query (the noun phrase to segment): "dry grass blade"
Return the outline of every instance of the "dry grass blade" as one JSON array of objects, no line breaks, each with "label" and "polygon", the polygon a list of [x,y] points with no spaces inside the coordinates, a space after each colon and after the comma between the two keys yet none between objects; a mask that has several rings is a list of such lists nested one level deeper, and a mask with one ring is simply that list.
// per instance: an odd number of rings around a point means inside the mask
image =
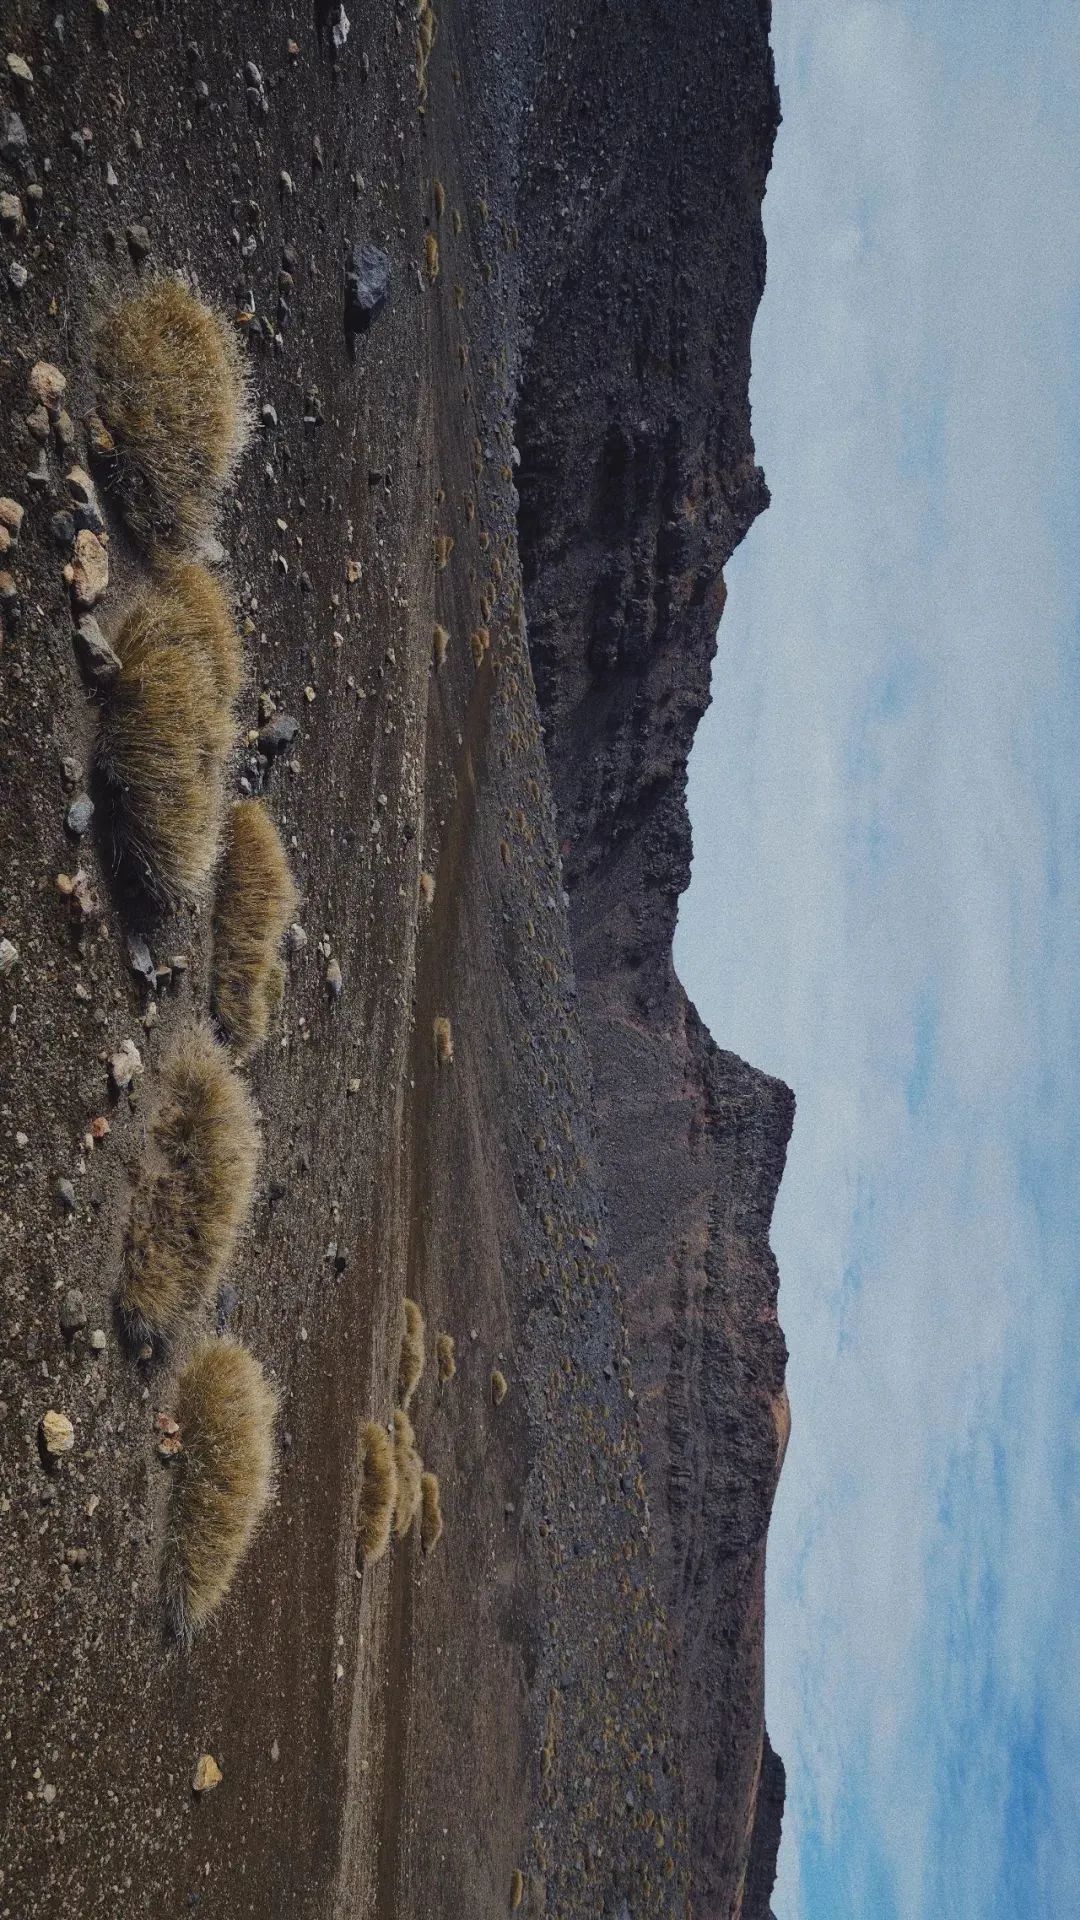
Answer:
[{"label": "dry grass blade", "polygon": [[199,566],[189,565],[171,570],[131,607],[112,643],[121,663],[100,718],[95,764],[105,784],[116,864],[126,877],[161,901],[193,901],[201,895],[216,858],[224,804],[222,769],[234,735],[232,704],[239,678],[237,642],[223,594]]},{"label": "dry grass blade", "polygon": [[116,445],[115,492],[130,530],[144,545],[191,546],[212,527],[218,503],[251,431],[247,378],[234,331],[222,315],[202,302],[179,279],[164,278],[119,301],[102,320],[95,342],[94,359],[100,411]]},{"label": "dry grass blade", "polygon": [[398,1382],[398,1396],[401,1406],[407,1409],[422,1375],[425,1363],[425,1322],[423,1314],[416,1302],[407,1298],[403,1301],[403,1327],[399,1359]]},{"label": "dry grass blade", "polygon": [[182,1443],[170,1497],[163,1574],[163,1591],[168,1619],[176,1637],[186,1645],[224,1598],[268,1502],[272,1483],[276,1397],[258,1362],[240,1345],[230,1340],[209,1340],[197,1348],[179,1375],[175,1408]]},{"label": "dry grass blade", "polygon": [[274,1005],[280,997],[281,975],[278,951],[283,936],[296,911],[297,894],[281,838],[267,810],[259,800],[243,800],[231,809],[226,820],[214,903],[211,993],[215,1014],[239,1057],[248,1057],[265,1039]]},{"label": "dry grass blade", "polygon": [[119,1314],[127,1339],[136,1351],[149,1347],[160,1354],[174,1342],[188,1319],[213,1300],[249,1208],[259,1148],[259,1133],[250,1095],[230,1069],[226,1055],[203,1027],[182,1033],[168,1052],[162,1069],[160,1101],[150,1129],[142,1173],[129,1218],[118,1297]]},{"label": "dry grass blade", "polygon": [[361,1478],[359,1539],[365,1562],[375,1562],[384,1555],[389,1544],[396,1505],[396,1474],[394,1446],[386,1429],[373,1421],[364,1426],[361,1437],[360,1456]]},{"label": "dry grass blade", "polygon": [[396,1480],[395,1531],[399,1538],[407,1534],[415,1519],[420,1506],[423,1463],[416,1445],[414,1429],[407,1413],[399,1408],[393,1414],[393,1440]]},{"label": "dry grass blade", "polygon": [[424,1554],[430,1553],[441,1539],[444,1527],[440,1501],[440,1488],[437,1474],[425,1471],[421,1478],[421,1544]]}]

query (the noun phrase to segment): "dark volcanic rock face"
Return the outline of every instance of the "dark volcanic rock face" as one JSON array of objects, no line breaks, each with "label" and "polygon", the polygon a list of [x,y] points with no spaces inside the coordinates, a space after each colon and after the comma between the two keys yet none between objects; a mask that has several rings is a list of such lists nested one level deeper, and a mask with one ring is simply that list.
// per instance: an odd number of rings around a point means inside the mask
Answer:
[{"label": "dark volcanic rock face", "polygon": [[788,1089],[715,1046],[674,975],[671,950],[678,898],[690,878],[690,833],[685,801],[687,755],[707,700],[726,560],[769,498],[751,440],[748,395],[751,329],[766,270],[760,208],[779,115],[763,0],[644,5],[565,9],[537,99],[523,193],[528,344],[522,371],[520,534],[532,655],[559,813],[576,965],[595,1071],[598,1133],[643,1414],[649,1493],[680,1678],[696,1914],[713,1919],[766,1914],[779,1838],[784,1771],[765,1740],[763,1712],[764,1541],[787,1434],[786,1349],[776,1316],[777,1275],[767,1236],[795,1108]]}]

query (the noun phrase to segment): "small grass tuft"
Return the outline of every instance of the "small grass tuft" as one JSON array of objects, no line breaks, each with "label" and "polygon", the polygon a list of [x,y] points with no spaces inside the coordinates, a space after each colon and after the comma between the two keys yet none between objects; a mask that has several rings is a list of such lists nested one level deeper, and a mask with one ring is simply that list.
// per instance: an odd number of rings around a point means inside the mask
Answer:
[{"label": "small grass tuft", "polygon": [[454,548],[455,543],[453,536],[446,534],[440,534],[434,537],[434,552],[436,568],[441,571],[446,568]]},{"label": "small grass tuft", "polygon": [[440,1487],[437,1475],[426,1470],[421,1477],[421,1544],[424,1554],[430,1553],[442,1537],[444,1525],[440,1501]]},{"label": "small grass tuft", "polygon": [[492,1403],[497,1407],[502,1404],[508,1394],[508,1383],[503,1373],[497,1368],[492,1371],[490,1384]]},{"label": "small grass tuft", "polygon": [[510,1910],[515,1912],[520,1909],[524,1895],[524,1879],[521,1870],[515,1867],[512,1871],[510,1885]]},{"label": "small grass tuft", "polygon": [[150,1128],[142,1177],[135,1193],[126,1235],[117,1305],[125,1337],[137,1353],[148,1347],[159,1355],[173,1344],[188,1319],[212,1301],[233,1254],[236,1238],[250,1205],[259,1148],[259,1136],[253,1105],[243,1083],[231,1072],[226,1055],[204,1028],[195,1026],[175,1039],[162,1066],[160,1102]]},{"label": "small grass tuft", "polygon": [[451,1022],[447,1016],[436,1016],[433,1022],[433,1038],[437,1058],[440,1065],[452,1064],[454,1057],[454,1043]]},{"label": "small grass tuft", "polygon": [[212,527],[218,503],[250,434],[250,413],[247,376],[234,331],[221,313],[205,304],[177,278],[164,278],[117,302],[101,323],[93,350],[100,412],[116,445],[115,492],[130,532],[145,546],[190,547]]},{"label": "small grass tuft", "polygon": [[433,283],[438,277],[440,269],[439,246],[437,236],[429,230],[425,239],[425,267],[429,282]]},{"label": "small grass tuft", "polygon": [[161,902],[194,901],[201,895],[216,857],[223,809],[223,770],[234,732],[232,705],[240,678],[240,648],[221,589],[201,567],[190,564],[169,569],[130,609],[112,643],[121,663],[101,712],[95,761],[104,785],[115,864],[125,878]]},{"label": "small grass tuft", "polygon": [[416,1445],[414,1430],[408,1415],[403,1408],[395,1409],[393,1417],[394,1434],[393,1441],[396,1483],[395,1531],[398,1537],[404,1537],[412,1526],[420,1506],[423,1463]]},{"label": "small grass tuft", "polygon": [[445,1383],[453,1379],[456,1373],[456,1354],[454,1336],[444,1332],[438,1335],[436,1341],[436,1355],[439,1381]]},{"label": "small grass tuft", "polygon": [[168,1621],[177,1639],[185,1646],[224,1599],[268,1502],[273,1476],[276,1396],[259,1363],[238,1343],[226,1338],[200,1343],[180,1373],[174,1407],[181,1442],[169,1504],[163,1567],[163,1593]]},{"label": "small grass tuft", "polygon": [[211,990],[214,1012],[239,1058],[248,1058],[265,1039],[271,1016],[281,999],[283,976],[278,955],[280,942],[296,911],[297,894],[280,835],[264,804],[250,798],[237,803],[227,815],[214,903]]},{"label": "small grass tuft", "polygon": [[396,1477],[394,1448],[387,1430],[377,1423],[369,1422],[364,1426],[361,1437],[360,1543],[365,1562],[373,1563],[384,1555],[389,1544],[396,1505]]},{"label": "small grass tuft", "polygon": [[441,668],[445,662],[450,638],[449,632],[442,624],[435,624],[433,632],[433,662],[436,669]]},{"label": "small grass tuft", "polygon": [[398,1381],[398,1396],[400,1405],[407,1410],[424,1371],[426,1326],[423,1313],[415,1301],[406,1298],[403,1303],[403,1326],[399,1358]]},{"label": "small grass tuft", "polygon": [[422,903],[429,908],[435,899],[436,884],[434,875],[429,871],[425,870],[420,873],[419,884],[419,892]]}]

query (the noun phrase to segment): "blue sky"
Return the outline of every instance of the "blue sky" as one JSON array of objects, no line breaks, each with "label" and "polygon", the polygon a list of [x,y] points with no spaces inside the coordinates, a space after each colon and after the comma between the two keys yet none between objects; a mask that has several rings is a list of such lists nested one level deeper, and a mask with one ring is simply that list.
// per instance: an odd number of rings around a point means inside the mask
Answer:
[{"label": "blue sky", "polygon": [[1050,1920],[1080,1909],[1080,932],[1080,9],[1056,0],[1033,9],[1009,0],[774,0],[773,37],[785,116],[766,202],[768,283],[754,338],[753,427],[774,500],[731,565],[713,692],[690,767],[696,863],[675,946],[680,974],[716,1037],[795,1086],[799,1114],[772,1235],[780,1265],[794,1427],[769,1543],[768,1724],[788,1767],[788,1800],[775,1909],[780,1920]]}]

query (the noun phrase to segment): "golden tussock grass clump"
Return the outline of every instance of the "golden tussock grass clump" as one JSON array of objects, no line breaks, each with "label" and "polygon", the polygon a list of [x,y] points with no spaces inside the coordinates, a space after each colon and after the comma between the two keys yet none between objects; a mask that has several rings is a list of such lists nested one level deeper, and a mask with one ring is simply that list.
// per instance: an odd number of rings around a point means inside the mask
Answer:
[{"label": "golden tussock grass clump", "polygon": [[394,1433],[393,1440],[396,1484],[395,1531],[398,1537],[404,1537],[412,1526],[420,1506],[423,1463],[416,1445],[414,1430],[408,1414],[400,1408],[394,1411],[393,1420]]},{"label": "golden tussock grass clump", "polygon": [[419,878],[419,891],[421,902],[426,906],[431,906],[435,897],[436,887],[435,876],[429,871],[423,870]]},{"label": "golden tussock grass clump", "polygon": [[401,1407],[408,1409],[424,1369],[426,1327],[423,1313],[415,1301],[406,1297],[403,1303],[403,1328],[400,1348],[398,1376],[398,1396]]},{"label": "golden tussock grass clump", "polygon": [[520,1868],[516,1868],[512,1871],[510,1885],[510,1911],[517,1911],[521,1907],[524,1894],[524,1879]]},{"label": "golden tussock grass clump", "polygon": [[394,1448],[387,1430],[374,1421],[363,1427],[360,1450],[361,1479],[359,1539],[365,1562],[373,1563],[384,1555],[389,1544],[396,1505],[396,1473]]},{"label": "golden tussock grass clump", "polygon": [[439,246],[437,237],[434,233],[429,231],[425,239],[425,266],[429,282],[433,283],[438,277],[440,269]]},{"label": "golden tussock grass clump", "polygon": [[112,641],[121,664],[101,712],[95,761],[106,786],[115,858],[120,869],[159,900],[194,901],[201,894],[216,857],[224,803],[222,770],[235,733],[232,703],[239,684],[241,655],[224,594],[204,569],[192,564],[169,569],[131,608]]},{"label": "golden tussock grass clump", "polygon": [[243,644],[236,628],[229,599],[219,579],[204,566],[192,560],[171,559],[157,569],[158,590],[171,601],[171,627],[173,642],[190,652],[200,652],[209,669],[220,700],[232,711],[243,685],[245,672]]},{"label": "golden tussock grass clump", "polygon": [[193,1027],[174,1041],[162,1064],[160,1102],[150,1127],[142,1176],[136,1190],[127,1229],[117,1307],[126,1338],[137,1352],[149,1347],[159,1354],[175,1341],[186,1321],[213,1300],[233,1253],[237,1234],[249,1210],[259,1150],[259,1134],[253,1105],[245,1087],[229,1067],[227,1056],[204,1027]]},{"label": "golden tussock grass clump", "polygon": [[497,1407],[502,1404],[508,1394],[508,1383],[503,1373],[498,1369],[493,1369],[490,1382],[492,1403]]},{"label": "golden tussock grass clump", "polygon": [[433,662],[436,669],[441,668],[446,659],[450,636],[448,631],[442,624],[435,624],[433,632]]},{"label": "golden tussock grass clump", "polygon": [[272,1013],[280,998],[283,980],[278,954],[281,940],[297,909],[297,894],[282,840],[270,815],[261,801],[250,799],[239,801],[227,815],[214,902],[211,989],[214,1012],[239,1058],[247,1058],[265,1039]]},{"label": "golden tussock grass clump", "polygon": [[177,1638],[186,1645],[222,1601],[247,1550],[269,1498],[273,1477],[276,1394],[258,1362],[239,1343],[223,1338],[200,1343],[180,1373],[174,1410],[181,1442],[169,1504],[163,1568],[163,1592],[168,1620]]},{"label": "golden tussock grass clump", "polygon": [[447,1016],[436,1016],[433,1022],[433,1038],[437,1058],[440,1065],[452,1064],[454,1057],[454,1043],[451,1022]]},{"label": "golden tussock grass clump", "polygon": [[444,1525],[441,1509],[439,1479],[433,1472],[425,1471],[421,1477],[421,1546],[424,1553],[430,1553],[438,1543],[442,1536]]},{"label": "golden tussock grass clump", "polygon": [[437,16],[429,0],[421,0],[417,12],[417,32],[415,44],[415,72],[421,111],[425,107],[428,95],[427,66],[437,33]]},{"label": "golden tussock grass clump", "polygon": [[221,313],[206,305],[178,279],[164,278],[119,301],[101,321],[93,353],[100,412],[116,446],[115,490],[127,525],[143,545],[190,546],[211,527],[220,498],[250,434],[248,382],[234,331]]},{"label": "golden tussock grass clump", "polygon": [[456,1353],[454,1337],[444,1332],[438,1335],[436,1341],[436,1353],[439,1381],[445,1383],[453,1379],[456,1373]]}]

